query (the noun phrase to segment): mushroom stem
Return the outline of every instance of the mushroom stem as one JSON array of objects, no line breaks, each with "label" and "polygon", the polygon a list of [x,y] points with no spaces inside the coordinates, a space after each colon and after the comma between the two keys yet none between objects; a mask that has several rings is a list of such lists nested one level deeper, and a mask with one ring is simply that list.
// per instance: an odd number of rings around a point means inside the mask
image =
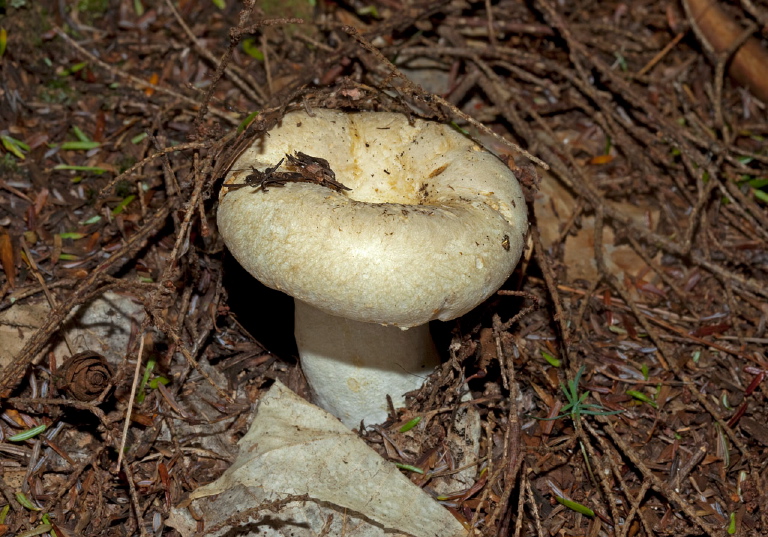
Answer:
[{"label": "mushroom stem", "polygon": [[317,404],[339,418],[349,428],[359,427],[362,420],[367,426],[383,422],[387,416],[386,395],[390,396],[395,408],[404,406],[404,393],[420,388],[426,378],[440,362],[427,323],[406,330],[396,327],[356,321],[327,314],[304,302],[295,299],[295,334],[304,373],[313,392]]}]

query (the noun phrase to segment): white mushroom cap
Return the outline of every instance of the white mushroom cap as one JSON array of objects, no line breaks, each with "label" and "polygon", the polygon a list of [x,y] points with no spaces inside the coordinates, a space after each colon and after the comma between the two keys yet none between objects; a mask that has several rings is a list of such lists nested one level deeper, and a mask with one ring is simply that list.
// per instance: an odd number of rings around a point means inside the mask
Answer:
[{"label": "white mushroom cap", "polygon": [[315,109],[313,118],[301,111],[287,114],[279,126],[247,150],[232,168],[243,169],[229,180],[242,183],[251,166],[263,171],[296,150],[328,161],[338,181],[353,190],[340,192],[315,184],[297,183],[268,187],[268,192],[245,187],[227,192],[220,201],[218,225],[229,249],[245,269],[268,287],[283,291],[330,314],[359,321],[409,327],[420,325],[434,319],[449,320],[467,313],[497,290],[510,275],[521,255],[527,227],[527,213],[523,193],[513,174],[501,161],[449,126],[417,119],[412,126],[404,115],[387,113],[348,113]]},{"label": "white mushroom cap", "polygon": [[[296,298],[296,336],[304,372],[319,404],[353,427],[362,421],[377,423],[386,417],[386,395],[390,395],[395,406],[404,405],[404,393],[417,389],[439,361],[426,324],[433,319],[449,320],[467,313],[497,290],[510,275],[521,255],[528,223],[523,193],[513,173],[500,160],[448,126],[389,113],[348,113],[316,109],[312,116],[300,111],[287,114],[280,125],[255,142],[236,162],[226,184],[243,183],[252,168],[264,171],[295,151],[327,160],[338,181],[352,190],[340,192],[317,184],[292,182],[264,188],[223,188],[218,213],[218,227],[230,251],[246,270],[268,287],[286,292]],[[275,174],[292,170],[284,164]],[[407,336],[398,328],[413,328]]]}]

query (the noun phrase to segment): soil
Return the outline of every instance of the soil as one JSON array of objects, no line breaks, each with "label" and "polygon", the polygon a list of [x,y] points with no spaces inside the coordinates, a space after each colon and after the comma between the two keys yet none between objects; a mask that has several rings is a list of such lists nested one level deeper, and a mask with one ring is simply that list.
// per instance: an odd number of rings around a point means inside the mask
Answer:
[{"label": "soil", "polygon": [[[439,499],[473,534],[542,536],[768,535],[768,429],[766,335],[768,316],[768,78],[768,3],[703,1],[389,0],[242,2],[231,0],[4,0],[0,9],[0,328],[5,359],[0,354],[0,535],[178,535],[165,522],[171,508],[229,467],[261,394],[277,380],[308,399],[293,340],[290,298],[257,284],[228,254],[214,224],[219,188],[238,154],[291,109],[389,110],[453,124],[505,160],[526,187],[532,225],[527,252],[501,291],[463,318],[432,327],[444,366],[385,423],[360,434],[382,457],[426,472],[402,471],[429,493],[431,474],[455,471],[448,432],[467,382],[483,424],[475,485]],[[119,349],[107,334],[77,355],[69,314],[105,295],[134,305]],[[399,428],[417,415],[431,420],[403,436]]]}]

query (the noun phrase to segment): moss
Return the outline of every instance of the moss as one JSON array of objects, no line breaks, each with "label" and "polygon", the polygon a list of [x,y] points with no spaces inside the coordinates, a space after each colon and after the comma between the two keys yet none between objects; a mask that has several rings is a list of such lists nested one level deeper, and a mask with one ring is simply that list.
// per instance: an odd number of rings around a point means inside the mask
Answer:
[{"label": "moss", "polygon": [[80,12],[83,22],[90,25],[104,16],[109,6],[109,0],[77,0],[76,9]]},{"label": "moss", "polygon": [[125,155],[119,159],[117,163],[119,173],[123,173],[137,162],[137,160],[134,156]]},{"label": "moss", "polygon": [[126,180],[118,181],[114,188],[115,195],[121,198],[124,198],[131,194],[134,190],[133,186],[131,182]]},{"label": "moss", "polygon": [[40,86],[38,90],[38,95],[41,101],[52,104],[69,104],[73,102],[77,93],[71,86],[66,79],[55,78],[47,82],[44,86]]},{"label": "moss", "polygon": [[0,174],[14,174],[18,172],[19,168],[18,163],[15,157],[9,153],[5,153],[0,160]]},{"label": "moss", "polygon": [[103,16],[106,11],[108,7],[108,0],[78,0],[77,7],[78,11],[87,13],[95,15]]}]

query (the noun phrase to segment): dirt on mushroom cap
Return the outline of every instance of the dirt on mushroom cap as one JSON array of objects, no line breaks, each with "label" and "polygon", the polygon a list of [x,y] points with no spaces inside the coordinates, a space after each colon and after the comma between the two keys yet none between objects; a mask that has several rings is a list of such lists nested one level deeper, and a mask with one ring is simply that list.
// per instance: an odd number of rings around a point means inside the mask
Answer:
[{"label": "dirt on mushroom cap", "polygon": [[339,181],[353,189],[342,193],[313,184],[293,183],[263,191],[245,188],[225,192],[219,210],[219,228],[231,252],[249,272],[267,286],[284,291],[331,314],[362,321],[410,327],[435,319],[448,320],[468,312],[502,285],[519,259],[528,222],[523,194],[512,172],[501,161],[446,125],[416,120],[412,126],[404,115],[379,113],[348,114],[316,109],[314,118],[302,113],[288,114],[280,126],[246,152],[235,168],[266,167],[278,156],[294,150],[328,160]]}]

